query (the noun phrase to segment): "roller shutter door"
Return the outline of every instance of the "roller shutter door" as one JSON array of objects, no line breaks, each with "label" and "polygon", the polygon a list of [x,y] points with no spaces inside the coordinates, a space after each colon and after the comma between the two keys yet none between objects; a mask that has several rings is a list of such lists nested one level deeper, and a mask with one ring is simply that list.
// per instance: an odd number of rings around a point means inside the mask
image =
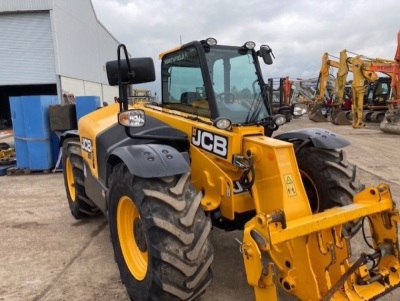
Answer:
[{"label": "roller shutter door", "polygon": [[0,14],[0,85],[49,84],[56,83],[55,64],[50,16],[49,10],[44,12],[12,13]]}]

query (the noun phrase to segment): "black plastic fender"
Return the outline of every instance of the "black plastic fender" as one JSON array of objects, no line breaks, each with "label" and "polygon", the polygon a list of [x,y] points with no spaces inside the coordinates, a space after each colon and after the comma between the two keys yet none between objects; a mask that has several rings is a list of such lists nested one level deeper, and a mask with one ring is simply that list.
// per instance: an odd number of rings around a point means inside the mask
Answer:
[{"label": "black plastic fender", "polygon": [[132,145],[115,148],[110,155],[109,160],[113,160],[117,157],[126,164],[131,174],[144,178],[163,177],[172,176],[185,173],[190,171],[189,158],[188,153],[181,153],[171,146],[156,144],[142,144],[138,145]]},{"label": "black plastic fender", "polygon": [[64,140],[71,137],[79,137],[79,131],[77,130],[69,130],[62,132],[62,134],[60,136],[59,147],[61,147],[63,143]]},{"label": "black plastic fender", "polygon": [[274,136],[274,138],[280,140],[289,141],[294,139],[303,141],[309,139],[314,147],[325,149],[337,149],[345,147],[351,143],[343,137],[331,131],[325,129],[317,128],[305,128],[303,129],[295,130],[284,133]]}]

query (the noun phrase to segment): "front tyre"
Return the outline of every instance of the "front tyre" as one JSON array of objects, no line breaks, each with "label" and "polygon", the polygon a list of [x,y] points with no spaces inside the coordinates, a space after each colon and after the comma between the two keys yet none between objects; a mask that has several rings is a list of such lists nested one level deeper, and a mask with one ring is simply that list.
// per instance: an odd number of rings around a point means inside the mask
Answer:
[{"label": "front tyre", "polygon": [[64,182],[66,190],[66,193],[71,213],[76,219],[84,219],[96,216],[100,214],[99,210],[93,202],[87,197],[84,184],[84,163],[81,154],[81,148],[78,136],[73,138],[68,138],[63,142],[62,151],[62,160],[64,168]]},{"label": "front tyre", "polygon": [[[360,182],[357,167],[347,161],[345,154],[343,150],[317,148],[307,144],[296,151],[296,157],[302,179],[313,213],[321,212],[332,207],[343,206],[352,204],[354,195],[363,190],[366,187]],[[345,235],[354,236],[360,228],[361,224],[359,220],[344,225]],[[295,144],[295,151],[299,146],[301,144]]]},{"label": "front tyre", "polygon": [[213,258],[213,251],[209,238],[211,223],[200,206],[202,194],[196,192],[190,182],[190,173],[172,177],[146,179],[133,176],[123,162],[115,167],[110,179],[109,202],[109,214],[110,232],[116,261],[120,271],[121,279],[125,285],[131,299],[137,301],[153,301],[195,300],[204,293],[212,278],[211,265]]}]

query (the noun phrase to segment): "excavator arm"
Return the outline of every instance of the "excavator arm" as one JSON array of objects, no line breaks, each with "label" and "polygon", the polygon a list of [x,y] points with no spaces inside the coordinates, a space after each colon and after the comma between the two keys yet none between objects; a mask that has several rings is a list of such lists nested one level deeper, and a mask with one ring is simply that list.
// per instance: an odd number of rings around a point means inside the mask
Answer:
[{"label": "excavator arm", "polygon": [[379,77],[377,74],[377,72],[385,74],[392,77],[394,68],[394,60],[379,59],[381,58],[372,59],[361,55],[357,55],[356,57],[348,59],[353,66],[353,70],[354,78],[352,84],[352,103],[353,101],[352,109],[353,117],[352,124],[353,128],[361,128],[365,126],[363,119],[363,111],[365,90],[365,86],[366,82],[370,84],[378,81]]},{"label": "excavator arm", "polygon": [[324,53],[322,57],[321,69],[320,70],[318,82],[318,92],[315,97],[315,101],[312,107],[309,111],[308,115],[310,120],[317,122],[324,122],[328,121],[322,112],[323,101],[326,91],[328,85],[328,81],[330,77],[330,66],[336,67],[340,67],[337,61],[331,60],[329,58],[329,53]]},{"label": "excavator arm", "polygon": [[347,51],[343,49],[340,53],[339,65],[336,80],[335,87],[335,91],[337,95],[337,105],[339,108],[342,104],[344,100],[344,93],[346,84],[347,76],[350,68],[352,72],[352,70],[350,66],[349,68],[347,57]]},{"label": "excavator arm", "polygon": [[344,111],[342,109],[342,105],[344,101],[344,95],[347,77],[349,71],[352,71],[352,67],[349,64],[346,50],[342,50],[340,53],[339,65],[335,85],[335,93],[337,96],[337,101],[334,105],[331,115],[331,123],[338,125],[347,125],[351,124]]}]

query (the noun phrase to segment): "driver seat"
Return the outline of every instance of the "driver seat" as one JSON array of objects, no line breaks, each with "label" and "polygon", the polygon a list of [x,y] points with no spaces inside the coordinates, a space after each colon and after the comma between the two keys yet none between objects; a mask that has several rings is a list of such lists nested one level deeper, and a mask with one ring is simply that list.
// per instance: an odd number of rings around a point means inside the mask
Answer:
[{"label": "driver seat", "polygon": [[190,105],[194,102],[202,99],[201,95],[197,92],[185,92],[181,94],[181,98],[180,100],[182,104],[185,104]]}]

